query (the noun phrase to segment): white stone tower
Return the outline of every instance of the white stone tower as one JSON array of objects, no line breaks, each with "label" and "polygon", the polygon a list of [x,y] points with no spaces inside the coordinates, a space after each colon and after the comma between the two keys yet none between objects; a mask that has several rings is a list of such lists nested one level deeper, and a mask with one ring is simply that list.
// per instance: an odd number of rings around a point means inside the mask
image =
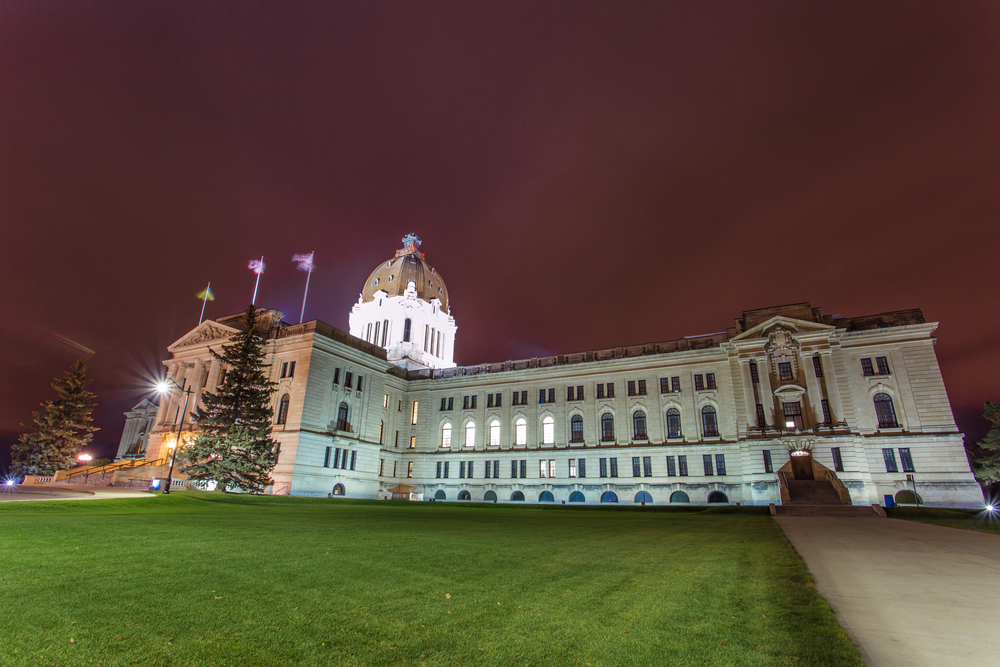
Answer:
[{"label": "white stone tower", "polygon": [[397,251],[392,259],[382,263],[370,274],[357,303],[353,307],[349,317],[349,328],[352,335],[385,348],[390,361],[402,367],[412,369],[454,367],[454,346],[457,327],[451,314],[447,289],[440,275],[428,265],[419,249],[421,241],[415,234],[408,234],[403,239],[403,248]]}]

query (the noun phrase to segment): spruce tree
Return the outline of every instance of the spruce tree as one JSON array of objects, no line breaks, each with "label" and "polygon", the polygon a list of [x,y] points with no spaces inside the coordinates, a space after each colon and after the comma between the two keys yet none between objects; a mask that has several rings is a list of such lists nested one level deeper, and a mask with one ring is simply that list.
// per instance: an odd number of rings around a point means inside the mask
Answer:
[{"label": "spruce tree", "polygon": [[985,438],[977,443],[978,450],[975,454],[974,472],[976,477],[984,484],[994,484],[1000,482],[1000,404],[987,401],[985,405],[984,418],[991,422],[991,427]]},{"label": "spruce tree", "polygon": [[187,464],[181,469],[190,479],[215,480],[223,490],[236,489],[246,492],[260,493],[271,483],[270,474],[276,462],[277,442],[271,439],[271,424],[273,412],[271,400],[276,384],[268,379],[269,366],[265,363],[264,340],[255,330],[257,323],[257,310],[251,304],[243,315],[243,330],[233,336],[231,344],[223,345],[221,354],[212,352],[226,370],[223,381],[215,391],[202,393],[203,408],[197,408],[192,415],[194,423],[201,432],[182,455]]},{"label": "spruce tree", "polygon": [[59,470],[70,469],[76,465],[75,458],[82,448],[91,442],[97,427],[91,426],[94,403],[94,394],[85,388],[92,381],[86,374],[86,360],[78,360],[63,377],[55,380],[51,385],[57,394],[58,399],[43,401],[41,410],[33,413],[32,431],[22,434],[18,442],[12,448],[12,472],[15,477],[26,475],[50,475]]}]

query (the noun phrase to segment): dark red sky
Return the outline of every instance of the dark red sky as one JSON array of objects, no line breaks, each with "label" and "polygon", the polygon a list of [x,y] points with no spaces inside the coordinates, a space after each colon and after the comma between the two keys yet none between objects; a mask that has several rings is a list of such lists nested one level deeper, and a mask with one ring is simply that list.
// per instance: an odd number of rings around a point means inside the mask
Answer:
[{"label": "dark red sky", "polygon": [[348,312],[369,272],[413,230],[450,289],[458,331],[457,362],[471,363],[668,339],[722,330],[745,309],[802,301],[848,316],[921,306],[928,320],[940,321],[938,355],[961,427],[980,437],[982,401],[1000,399],[1000,358],[997,272],[1000,208],[1000,4],[994,2],[527,2],[234,2],[14,2],[0,3],[0,231],[0,439],[8,444],[77,353],[61,336],[96,350],[90,361],[105,452],[116,449],[125,410],[142,397],[144,375],[155,371],[168,345],[198,322],[197,292],[210,279],[217,294],[208,317],[240,311],[254,287],[245,261],[263,253],[268,264],[258,301],[297,318],[304,276],[289,262],[293,252],[317,251],[307,315],[346,329]]}]

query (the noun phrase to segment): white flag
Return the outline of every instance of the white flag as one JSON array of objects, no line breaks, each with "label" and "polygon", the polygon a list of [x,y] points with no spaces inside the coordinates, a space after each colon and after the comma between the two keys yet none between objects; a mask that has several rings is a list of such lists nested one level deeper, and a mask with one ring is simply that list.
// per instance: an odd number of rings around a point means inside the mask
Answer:
[{"label": "white flag", "polygon": [[304,272],[311,273],[313,269],[313,253],[307,254],[293,254],[293,262],[297,263],[297,269]]},{"label": "white flag", "polygon": [[265,265],[263,260],[254,259],[249,261],[248,268],[252,270],[255,274],[259,275],[265,271]]}]

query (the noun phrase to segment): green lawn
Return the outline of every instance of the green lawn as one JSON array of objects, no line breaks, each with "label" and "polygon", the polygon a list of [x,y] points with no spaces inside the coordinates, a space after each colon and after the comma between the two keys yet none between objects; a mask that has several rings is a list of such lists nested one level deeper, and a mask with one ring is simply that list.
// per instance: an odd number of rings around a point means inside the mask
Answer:
[{"label": "green lawn", "polygon": [[901,507],[885,508],[888,518],[903,519],[947,527],[979,531],[1000,534],[1000,516],[975,509],[966,509]]},{"label": "green lawn", "polygon": [[457,505],[448,503],[368,502],[316,499],[179,493],[148,499],[0,503],[0,664],[35,665],[545,665],[863,665],[856,651],[771,517],[749,512],[683,512]]}]

